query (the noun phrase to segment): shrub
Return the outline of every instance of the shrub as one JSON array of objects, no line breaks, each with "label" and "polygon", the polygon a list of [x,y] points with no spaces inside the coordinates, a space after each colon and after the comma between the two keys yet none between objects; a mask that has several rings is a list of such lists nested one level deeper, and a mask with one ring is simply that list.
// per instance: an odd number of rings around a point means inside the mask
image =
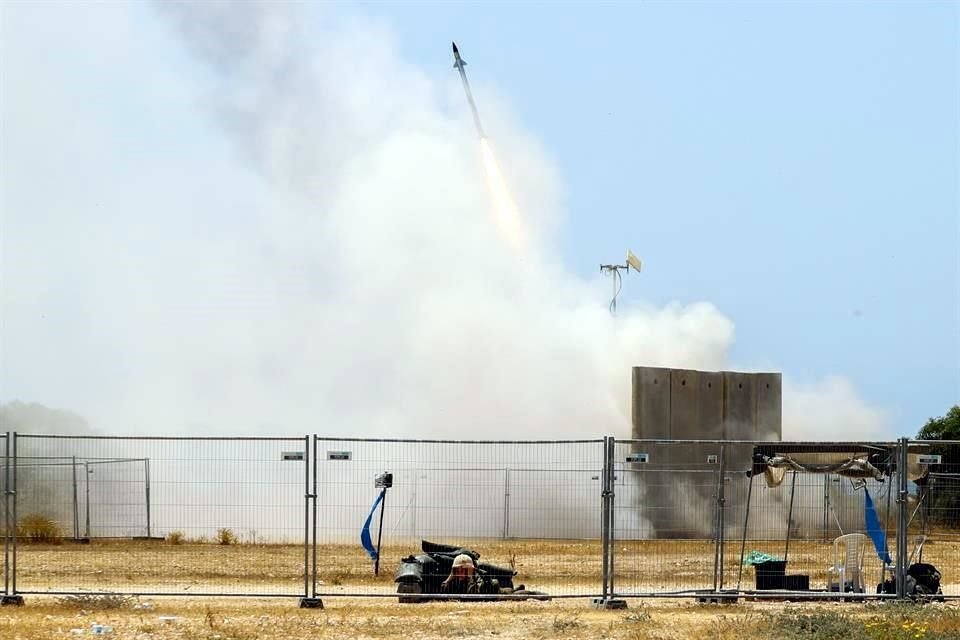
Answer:
[{"label": "shrub", "polygon": [[178,545],[182,544],[185,540],[185,536],[183,532],[179,530],[176,530],[169,533],[166,538],[168,543],[172,545]]},{"label": "shrub", "polygon": [[643,604],[641,604],[631,612],[623,616],[622,620],[629,623],[646,624],[650,623],[652,620],[652,616]]},{"label": "shrub", "polygon": [[216,539],[218,544],[223,545],[232,545],[237,544],[238,540],[236,536],[232,530],[228,528],[218,528]]},{"label": "shrub", "polygon": [[868,605],[864,612],[880,614],[864,616],[848,612],[822,610],[802,613],[790,610],[768,616],[757,626],[764,636],[781,640],[941,640],[958,637],[958,619],[949,609],[927,608],[911,605],[887,604],[880,607]]},{"label": "shrub", "polygon": [[555,632],[565,633],[573,630],[581,626],[580,618],[579,614],[575,614],[565,615],[562,614],[555,616],[552,625],[552,630]]},{"label": "shrub", "polygon": [[56,544],[61,544],[63,536],[62,532],[58,524],[50,518],[41,514],[31,514],[23,518],[19,523],[17,527],[17,536],[22,539],[30,542]]},{"label": "shrub", "polygon": [[134,602],[135,598],[118,594],[78,594],[57,598],[57,602],[62,605],[73,607],[83,610],[105,610],[126,608]]}]

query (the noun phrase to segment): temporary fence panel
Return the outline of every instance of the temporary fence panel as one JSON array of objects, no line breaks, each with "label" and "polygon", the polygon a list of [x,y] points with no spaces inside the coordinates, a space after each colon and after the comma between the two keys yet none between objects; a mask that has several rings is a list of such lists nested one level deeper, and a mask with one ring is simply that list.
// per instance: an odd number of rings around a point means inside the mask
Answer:
[{"label": "temporary fence panel", "polygon": [[[726,563],[723,568],[723,585],[762,595],[773,595],[779,590],[801,592],[812,597],[865,597],[887,592],[880,585],[886,581],[895,584],[894,563],[897,552],[897,500],[899,481],[899,443],[782,443],[756,442],[753,475],[737,474],[737,495],[749,497],[727,507],[734,512],[730,524],[739,527],[735,534],[728,529]],[[861,461],[866,464],[840,468],[851,460]]]},{"label": "temporary fence panel", "polygon": [[[614,593],[620,595],[680,593],[699,594],[708,591],[756,591],[760,596],[773,590],[803,591],[810,595],[841,597],[840,582],[850,589],[843,545],[833,543],[842,534],[857,533],[863,559],[855,587],[861,593],[875,594],[882,581],[893,578],[891,566],[897,550],[897,505],[896,444],[860,445],[882,472],[880,478],[854,478],[789,469],[775,483],[756,473],[754,453],[760,451],[790,450],[793,443],[680,441],[616,441],[614,452],[615,493],[614,520],[611,540]],[[868,500],[877,522],[871,535],[867,522]]]},{"label": "temporary fence panel", "polygon": [[[22,527],[26,528],[29,540],[35,541],[49,535],[59,538],[68,537],[72,539],[150,537],[147,494],[148,480],[147,459],[127,459],[56,457],[33,455],[17,455],[18,501]],[[21,437],[19,445],[33,443]]]},{"label": "temporary fence panel", "polygon": [[[867,595],[890,591],[895,567],[901,567],[900,594],[905,594],[907,567],[927,563],[939,569],[945,596],[960,595],[960,442],[912,443],[804,443],[608,440],[508,442],[321,438],[131,438],[0,434],[0,487],[4,496],[4,593],[97,593],[296,596],[358,595],[397,596],[394,573],[402,558],[419,553],[422,540],[471,548],[482,554],[481,561],[517,570],[516,583],[557,596],[637,596],[739,591],[762,597],[783,589],[830,597],[847,597],[854,584]],[[764,471],[781,452],[821,450],[836,454],[852,449],[868,452],[871,466],[863,478],[794,460],[768,476]],[[862,571],[852,581],[842,545],[847,534],[861,534]]]},{"label": "temporary fence panel", "polygon": [[592,469],[560,468],[547,470],[531,468],[515,468],[506,470],[507,486],[506,499],[508,515],[504,530],[504,538],[532,539],[539,538],[555,540],[596,540],[600,538],[601,478],[601,465],[599,460],[592,460]]},{"label": "temporary fence panel", "polygon": [[14,549],[15,519],[13,515],[13,497],[8,489],[12,486],[12,466],[10,462],[10,441],[13,439],[3,432],[0,436],[0,482],[0,495],[2,495],[2,508],[3,546],[3,592],[5,596],[11,593],[13,553]]},{"label": "temporary fence panel", "polygon": [[720,446],[716,444],[672,443],[634,440],[616,441],[613,454],[614,485],[613,524],[610,544],[612,551],[614,593],[619,596],[693,592],[713,589],[717,530],[717,508],[720,473]]},{"label": "temporary fence panel", "polygon": [[[908,505],[909,521],[907,546],[908,566],[915,564],[933,565],[940,574],[940,587],[945,596],[960,596],[960,441],[931,442],[911,442],[908,450],[911,464],[920,477],[908,485]],[[918,567],[913,571],[919,575],[926,572],[926,567]]]},{"label": "temporary fence panel", "polygon": [[128,438],[19,435],[15,438],[16,499],[18,534],[17,557],[17,591],[22,593],[39,592],[63,593],[104,591],[128,593],[241,595],[304,595],[306,587],[309,463],[306,438]]},{"label": "temporary fence panel", "polygon": [[[841,571],[851,573],[846,558],[848,540],[840,537],[849,534],[864,534],[855,543],[861,546],[863,560],[860,580],[844,576],[845,589],[875,595],[877,585],[884,579],[893,577],[869,536],[866,524],[866,500],[869,493],[881,525],[884,547],[893,559],[896,549],[896,512],[888,504],[896,495],[896,475],[886,477],[884,482],[870,480],[856,484],[848,478],[827,477],[799,472],[788,472],[781,485],[769,488],[762,477],[737,478],[741,493],[752,490],[749,513],[742,506],[727,528],[726,547],[722,586],[746,590],[840,591]],[[825,493],[824,480],[828,483]]]},{"label": "temporary fence panel", "polygon": [[[595,594],[600,586],[600,498],[599,471],[602,466],[602,441],[522,442],[373,440],[316,438],[316,526],[318,591],[328,594],[358,593],[395,595],[394,573],[401,559],[420,552],[422,540],[473,548],[481,554],[482,562],[515,567],[520,583],[556,594]],[[366,522],[372,553],[361,546],[361,532]],[[390,473],[392,484],[385,490],[376,479]]]}]

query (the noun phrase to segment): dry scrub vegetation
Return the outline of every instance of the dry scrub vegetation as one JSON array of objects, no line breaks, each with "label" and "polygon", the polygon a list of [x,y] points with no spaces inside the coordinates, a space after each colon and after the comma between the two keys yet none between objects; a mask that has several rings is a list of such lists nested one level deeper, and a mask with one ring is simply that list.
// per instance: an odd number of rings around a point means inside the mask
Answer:
[{"label": "dry scrub vegetation", "polygon": [[[18,584],[23,590],[103,590],[112,591],[217,592],[233,589],[243,593],[298,594],[303,588],[304,556],[302,545],[247,544],[226,531],[205,543],[171,534],[167,540],[99,541],[81,545],[66,541],[60,544],[34,543],[19,545],[17,566]],[[600,545],[598,541],[484,540],[461,542],[481,552],[483,561],[506,566],[512,563],[519,574],[517,580],[530,588],[557,593],[592,595],[599,591],[601,578]],[[712,588],[714,546],[710,541],[657,540],[616,542],[616,571],[618,588],[625,593]],[[381,576],[374,577],[370,560],[359,544],[319,545],[317,551],[318,578],[324,590],[338,593],[385,592],[393,590],[393,571],[401,558],[417,550],[417,541],[386,544],[382,549]],[[808,574],[812,589],[823,589],[828,582],[832,546],[819,541],[791,541],[788,573]],[[960,540],[929,542],[923,557],[943,571],[945,593],[957,594],[960,581]],[[739,542],[730,542],[724,548],[724,587],[736,587],[739,563]],[[880,580],[880,562],[867,562],[866,584],[875,586]],[[748,544],[747,551],[754,548],[782,555],[782,542]],[[752,589],[755,574],[752,568],[744,568],[741,586]]]},{"label": "dry scrub vegetation", "polygon": [[658,601],[648,605],[634,600],[627,611],[594,611],[585,599],[543,602],[468,603],[456,602],[401,605],[392,600],[339,598],[326,600],[326,610],[297,609],[294,600],[264,601],[213,599],[191,601],[180,598],[141,602],[119,609],[85,609],[81,604],[34,597],[24,606],[0,609],[0,637],[19,640],[40,640],[71,637],[80,629],[88,636],[93,622],[113,627],[111,638],[137,640],[228,640],[334,638],[406,638],[414,635],[420,640],[447,638],[545,639],[552,638],[630,640],[670,640],[692,638],[727,640],[749,640],[765,638],[792,640],[943,640],[960,637],[960,611],[952,605],[901,606],[841,604],[792,606],[758,603],[745,603],[720,607],[673,601]]},{"label": "dry scrub vegetation", "polygon": [[[89,544],[23,544],[18,550],[18,589],[32,591],[78,591],[77,596],[27,596],[27,606],[0,608],[0,638],[37,639],[88,636],[94,623],[113,626],[112,638],[136,640],[190,639],[203,640],[243,640],[265,638],[455,638],[702,639],[927,640],[960,639],[960,613],[956,605],[935,603],[922,606],[884,604],[743,602],[724,606],[708,606],[682,600],[630,600],[628,611],[592,610],[588,597],[539,601],[398,603],[395,598],[324,597],[326,610],[299,610],[294,599],[188,597],[192,593],[299,594],[303,588],[304,555],[302,546],[223,542],[222,536],[204,544],[183,539],[147,541],[93,541]],[[462,541],[481,551],[484,561],[516,567],[519,581],[550,593],[594,594],[600,582],[599,543],[588,541],[488,541]],[[667,585],[710,586],[713,546],[703,541],[647,541],[618,544],[618,574],[625,589]],[[358,545],[321,545],[318,549],[319,590],[323,593],[394,593],[393,571],[399,559],[417,549],[412,542],[384,546],[381,576],[374,578],[369,559]],[[824,567],[827,544],[799,540],[791,545],[791,556],[798,566]],[[951,582],[957,583],[947,545],[928,550],[936,564],[948,569]],[[84,596],[83,591],[133,592],[162,591],[177,597]],[[736,576],[737,549],[725,549],[727,576]],[[744,573],[745,586],[752,582],[752,569]],[[823,578],[811,570],[811,580]]]}]

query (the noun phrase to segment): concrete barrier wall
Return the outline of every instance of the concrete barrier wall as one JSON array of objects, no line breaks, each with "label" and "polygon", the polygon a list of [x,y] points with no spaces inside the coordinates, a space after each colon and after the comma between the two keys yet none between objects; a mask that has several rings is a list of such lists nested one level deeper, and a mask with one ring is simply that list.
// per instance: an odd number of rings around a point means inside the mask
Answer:
[{"label": "concrete barrier wall", "polygon": [[700,383],[699,413],[700,419],[700,430],[704,439],[723,439],[725,435],[724,422],[723,374],[715,372],[698,372]]},{"label": "concrete barrier wall", "polygon": [[749,440],[755,437],[756,398],[752,374],[729,372],[724,372],[724,430],[726,439],[737,440]]},{"label": "concrete barrier wall", "polygon": [[633,372],[633,385],[632,416],[634,425],[640,424],[645,425],[646,438],[670,438],[670,374],[668,369],[634,367]]},{"label": "concrete barrier wall", "polygon": [[637,439],[674,439],[780,440],[782,432],[782,390],[781,373],[704,372],[695,370],[646,367],[634,367],[632,373],[633,379],[632,438]]},{"label": "concrete barrier wall", "polygon": [[[756,397],[757,409],[755,427],[755,439],[774,439],[779,440],[781,435],[782,415],[782,378],[780,373],[760,373],[753,375],[756,391]],[[775,438],[771,438],[770,434],[775,434]]]}]

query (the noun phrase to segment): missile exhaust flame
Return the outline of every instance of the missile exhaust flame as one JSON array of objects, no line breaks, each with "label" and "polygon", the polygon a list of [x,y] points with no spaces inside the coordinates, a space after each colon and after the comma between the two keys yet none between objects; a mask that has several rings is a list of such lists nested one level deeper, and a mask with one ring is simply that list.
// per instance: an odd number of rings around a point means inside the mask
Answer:
[{"label": "missile exhaust flame", "polygon": [[466,63],[460,55],[457,45],[453,41],[452,48],[455,62],[454,66],[459,72],[467,100],[471,109],[480,142],[481,154],[488,185],[493,200],[495,225],[506,243],[516,252],[521,252],[524,247],[524,235],[518,209],[510,193],[490,143],[483,129],[477,108],[465,72]]}]

